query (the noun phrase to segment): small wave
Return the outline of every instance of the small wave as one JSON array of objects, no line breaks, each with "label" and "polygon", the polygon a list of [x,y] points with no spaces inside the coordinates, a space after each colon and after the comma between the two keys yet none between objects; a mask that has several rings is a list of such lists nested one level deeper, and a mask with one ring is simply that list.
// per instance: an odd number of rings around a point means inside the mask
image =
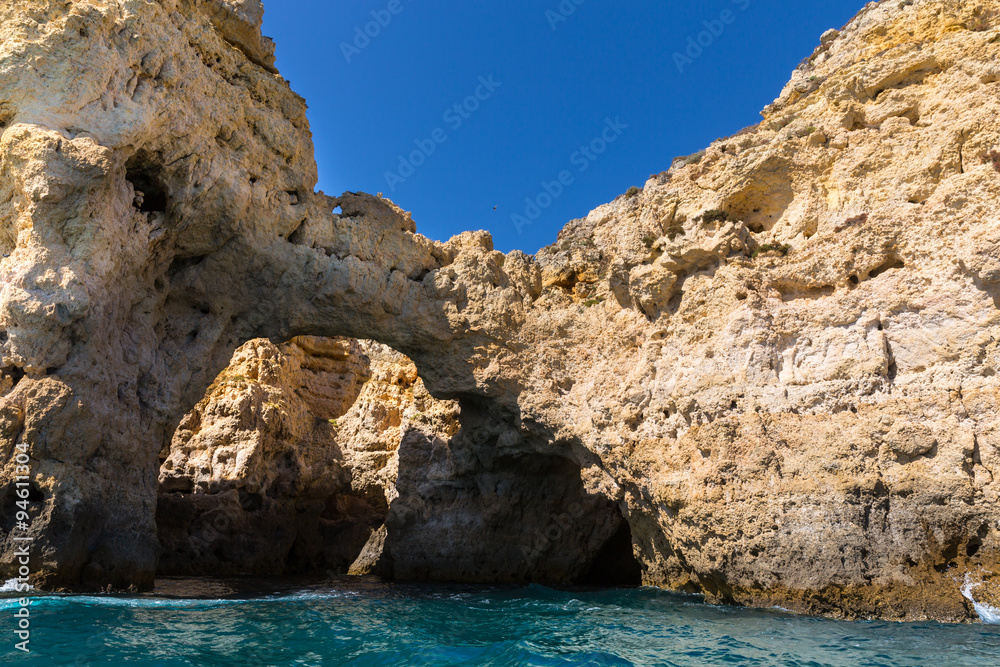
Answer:
[{"label": "small wave", "polygon": [[1000,625],[1000,609],[992,606],[985,603],[977,602],[974,598],[972,591],[982,585],[982,582],[974,582],[968,572],[965,577],[965,581],[960,590],[965,598],[971,602],[981,621],[985,624],[996,625]]},{"label": "small wave", "polygon": [[315,599],[303,597],[294,598],[270,597],[253,600],[241,599],[194,599],[172,598],[127,598],[96,596],[61,597],[60,600],[73,604],[80,604],[99,607],[121,607],[139,609],[177,609],[210,608],[249,604],[265,604],[274,602]]},{"label": "small wave", "polygon": [[[303,603],[356,597],[357,594],[349,593],[298,592],[288,595],[271,596],[256,599],[222,598],[123,597],[115,596],[74,596],[54,594],[34,598],[35,604],[50,606],[73,605],[96,607],[142,609],[190,609],[222,607],[245,604],[265,604],[277,602]],[[0,601],[0,611],[17,607],[17,599]]]},{"label": "small wave", "polygon": [[345,591],[341,592],[329,591],[301,591],[287,595],[282,595],[270,596],[264,599],[268,601],[289,602],[296,602],[307,601],[305,602],[349,599],[354,599],[361,598],[361,593],[356,591]]},{"label": "small wave", "polygon": [[[0,587],[0,593],[25,592],[18,589],[18,579],[12,578],[3,583]],[[27,590],[32,590],[33,588],[29,583]]]}]

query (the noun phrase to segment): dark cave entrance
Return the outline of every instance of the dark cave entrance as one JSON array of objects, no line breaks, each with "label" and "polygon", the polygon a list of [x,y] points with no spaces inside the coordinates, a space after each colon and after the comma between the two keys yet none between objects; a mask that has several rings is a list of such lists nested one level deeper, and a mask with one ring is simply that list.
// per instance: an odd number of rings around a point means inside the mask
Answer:
[{"label": "dark cave entrance", "polygon": [[156,164],[143,154],[139,153],[130,160],[126,166],[126,180],[133,186],[134,196],[134,204],[141,213],[165,213],[168,208],[168,194],[161,175],[161,171]]},{"label": "dark cave entrance", "polygon": [[[386,548],[392,559],[391,579],[486,584],[538,584],[546,586],[628,587],[642,584],[642,569],[634,554],[631,530],[617,502],[586,482],[596,471],[584,472],[583,467],[591,468],[589,455],[573,442],[553,442],[545,431],[532,432],[518,428],[519,417],[477,397],[461,397],[461,429],[449,438],[409,437],[401,444],[397,488],[399,495],[386,518]],[[442,462],[447,464],[450,475],[441,476]],[[427,471],[438,471],[437,477],[428,478]],[[584,463],[572,456],[575,451],[585,459]]]},{"label": "dark cave entrance", "polygon": [[585,586],[615,588],[622,587],[637,587],[642,585],[642,568],[634,554],[631,530],[628,522],[623,517],[620,526],[597,554],[587,570],[575,583]]},{"label": "dark cave entrance", "polygon": [[[172,443],[162,453],[156,522],[161,546],[158,576],[221,576],[376,575],[390,580],[486,584],[529,584],[612,588],[640,586],[644,573],[634,553],[632,531],[618,503],[585,482],[581,463],[570,453],[588,454],[574,443],[551,443],[543,431],[524,441],[517,417],[478,397],[435,400],[420,383],[415,365],[399,353],[366,340],[297,338],[261,355],[291,354],[297,361],[271,383],[255,379],[253,393],[247,387],[252,369],[232,366],[218,376],[216,393],[206,393],[208,403],[184,418]],[[226,386],[254,397],[253,419],[217,446],[207,420],[229,418]],[[268,426],[285,405],[297,407],[299,437]],[[239,473],[225,466],[249,442],[262,458]],[[248,349],[272,344],[257,340]]]}]

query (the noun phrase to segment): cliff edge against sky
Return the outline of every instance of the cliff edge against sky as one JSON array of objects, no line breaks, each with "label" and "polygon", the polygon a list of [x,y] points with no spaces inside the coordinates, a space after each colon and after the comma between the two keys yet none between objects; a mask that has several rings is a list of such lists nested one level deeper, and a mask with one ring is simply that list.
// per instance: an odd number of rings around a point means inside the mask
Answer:
[{"label": "cliff edge against sky", "polygon": [[[1000,542],[1000,382],[1000,211],[1000,1],[871,2],[844,30],[829,32],[756,126],[714,144],[564,229],[555,244],[534,255],[494,252],[488,233],[470,231],[442,244],[420,237],[410,216],[386,199],[350,192],[336,199],[314,192],[317,177],[304,103],[274,70],[273,45],[259,33],[262,8],[257,0],[92,0],[88,2],[9,2],[0,8],[0,314],[3,513],[0,576],[17,576],[17,453],[29,453],[33,582],[45,588],[149,588],[166,543],[175,545],[170,568],[184,571],[193,521],[157,535],[158,495],[188,512],[214,487],[236,503],[222,523],[302,514],[305,527],[331,521],[350,533],[336,559],[323,539],[255,554],[271,570],[338,566],[395,577],[475,581],[584,580],[600,558],[636,561],[640,581],[724,601],[852,617],[971,619],[976,614],[959,589],[967,577],[984,583],[974,594],[996,606]],[[346,431],[329,414],[355,405],[376,370],[407,363],[383,348],[332,351],[308,336],[375,340],[410,358],[437,407],[414,428],[382,421]],[[311,398],[270,400],[311,382],[292,377],[313,363],[342,376],[340,406]],[[260,337],[274,342],[243,349],[234,363],[270,372],[267,383],[246,382],[247,404],[218,378],[239,346]],[[259,549],[261,536],[215,527],[218,553]],[[261,454],[244,467],[214,458],[189,466],[204,451],[236,456],[252,440]],[[200,430],[201,418],[229,419],[232,448]],[[327,436],[342,452],[320,456],[310,443]],[[362,456],[359,437],[397,454]],[[412,399],[392,390],[388,401],[413,415]],[[211,487],[237,469],[254,478]],[[244,567],[218,555],[218,569]]]}]

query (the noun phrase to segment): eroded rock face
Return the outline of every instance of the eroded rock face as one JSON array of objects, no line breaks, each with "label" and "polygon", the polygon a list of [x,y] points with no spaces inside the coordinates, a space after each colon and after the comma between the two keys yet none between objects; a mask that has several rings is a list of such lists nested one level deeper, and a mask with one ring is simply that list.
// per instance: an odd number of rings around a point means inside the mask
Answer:
[{"label": "eroded rock face", "polygon": [[[200,403],[182,421],[161,466],[156,524],[161,545],[159,571],[164,574],[291,574],[314,571],[346,569],[385,516],[391,479],[380,485],[371,483],[382,471],[353,461],[353,453],[339,443],[337,424],[359,398],[363,386],[372,391],[370,362],[356,341],[298,338],[280,347],[260,339],[243,345]],[[383,420],[374,424],[372,437],[391,453],[399,446],[383,436],[391,426]],[[353,480],[354,468],[368,472],[369,479]]]},{"label": "eroded rock face", "polygon": [[[564,229],[557,243],[532,257],[494,252],[488,234],[468,232],[441,245],[417,235],[411,217],[384,199],[348,193],[336,201],[318,193],[303,103],[272,70],[255,3],[127,0],[120,3],[8,3],[1,8],[0,207],[2,363],[0,433],[6,494],[1,575],[14,571],[10,505],[16,443],[30,444],[35,488],[33,579],[43,586],[147,586],[155,572],[158,452],[208,437],[183,418],[246,340],[314,335],[375,339],[412,358],[431,395],[458,402],[460,432],[400,433],[396,493],[355,568],[398,576],[490,580],[579,576],[584,566],[562,554],[591,550],[618,530],[600,504],[625,514],[645,583],[706,593],[710,599],[856,617],[970,619],[974,612],[959,590],[966,575],[987,580],[1000,564],[998,399],[1000,132],[998,2],[942,0],[871,4],[841,32],[829,34],[756,127],[714,145]],[[568,526],[565,549],[526,565],[484,545],[525,542],[513,508],[489,515],[491,493],[527,501],[546,487],[548,506],[572,517],[572,497],[596,500],[586,511],[609,519]],[[324,494],[350,469],[351,480],[384,474],[377,454],[351,468],[332,456],[302,468]],[[263,454],[316,437],[316,427],[276,437],[279,416],[234,429]],[[193,485],[227,482],[232,471],[205,440],[213,465],[189,473]],[[238,421],[244,400],[218,387],[202,407]],[[270,390],[251,390],[246,403],[261,421]],[[338,427],[342,455],[358,445]],[[999,604],[989,582],[974,594]],[[251,485],[279,473],[265,466]]]},{"label": "eroded rock face", "polygon": [[[526,451],[501,457],[493,455],[500,426],[475,407],[430,397],[410,360],[377,342],[301,337],[279,346],[260,339],[243,345],[200,403],[182,421],[161,466],[156,522],[161,548],[159,573],[166,575],[291,574],[323,572],[369,574],[413,580],[573,583],[627,576],[640,583],[627,526],[618,508],[602,494],[586,493],[579,466],[567,458]],[[594,566],[614,555],[615,547],[631,561],[609,574],[596,571]]]}]

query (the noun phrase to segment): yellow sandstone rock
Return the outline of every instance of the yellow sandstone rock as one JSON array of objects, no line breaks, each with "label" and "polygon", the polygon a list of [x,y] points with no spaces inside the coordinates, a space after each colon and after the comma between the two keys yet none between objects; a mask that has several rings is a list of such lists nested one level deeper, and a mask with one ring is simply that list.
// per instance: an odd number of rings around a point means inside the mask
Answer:
[{"label": "yellow sandstone rock", "polygon": [[[47,587],[148,587],[158,560],[157,518],[175,520],[176,570],[192,567],[185,555],[219,532],[217,567],[266,571],[346,567],[398,577],[484,581],[608,581],[608,572],[725,601],[849,617],[972,620],[976,612],[960,590],[967,577],[987,582],[972,594],[995,607],[1000,557],[1000,383],[1000,129],[1000,1],[935,0],[871,3],[843,30],[827,34],[756,126],[715,144],[567,227],[537,255],[495,252],[488,234],[472,231],[438,244],[416,234],[412,218],[386,199],[351,192],[335,200],[318,193],[304,104],[273,71],[254,0],[83,2],[9,2],[0,7],[0,248],[2,359],[0,442],[4,491],[11,499],[16,444],[28,444],[35,487],[33,580]],[[411,358],[428,392],[444,402],[411,428],[391,415],[418,409],[417,380],[412,405],[375,378],[383,371],[329,355],[337,345],[300,336],[373,339]],[[246,515],[263,489],[285,480],[275,503],[294,536],[267,552]],[[296,541],[322,522],[347,522],[339,556],[324,536]],[[0,577],[13,573],[12,518],[4,510]],[[262,338],[291,344],[250,343],[234,361],[253,382],[217,377],[243,343]],[[314,488],[317,505],[296,507]],[[174,467],[158,473],[160,451]]]}]

